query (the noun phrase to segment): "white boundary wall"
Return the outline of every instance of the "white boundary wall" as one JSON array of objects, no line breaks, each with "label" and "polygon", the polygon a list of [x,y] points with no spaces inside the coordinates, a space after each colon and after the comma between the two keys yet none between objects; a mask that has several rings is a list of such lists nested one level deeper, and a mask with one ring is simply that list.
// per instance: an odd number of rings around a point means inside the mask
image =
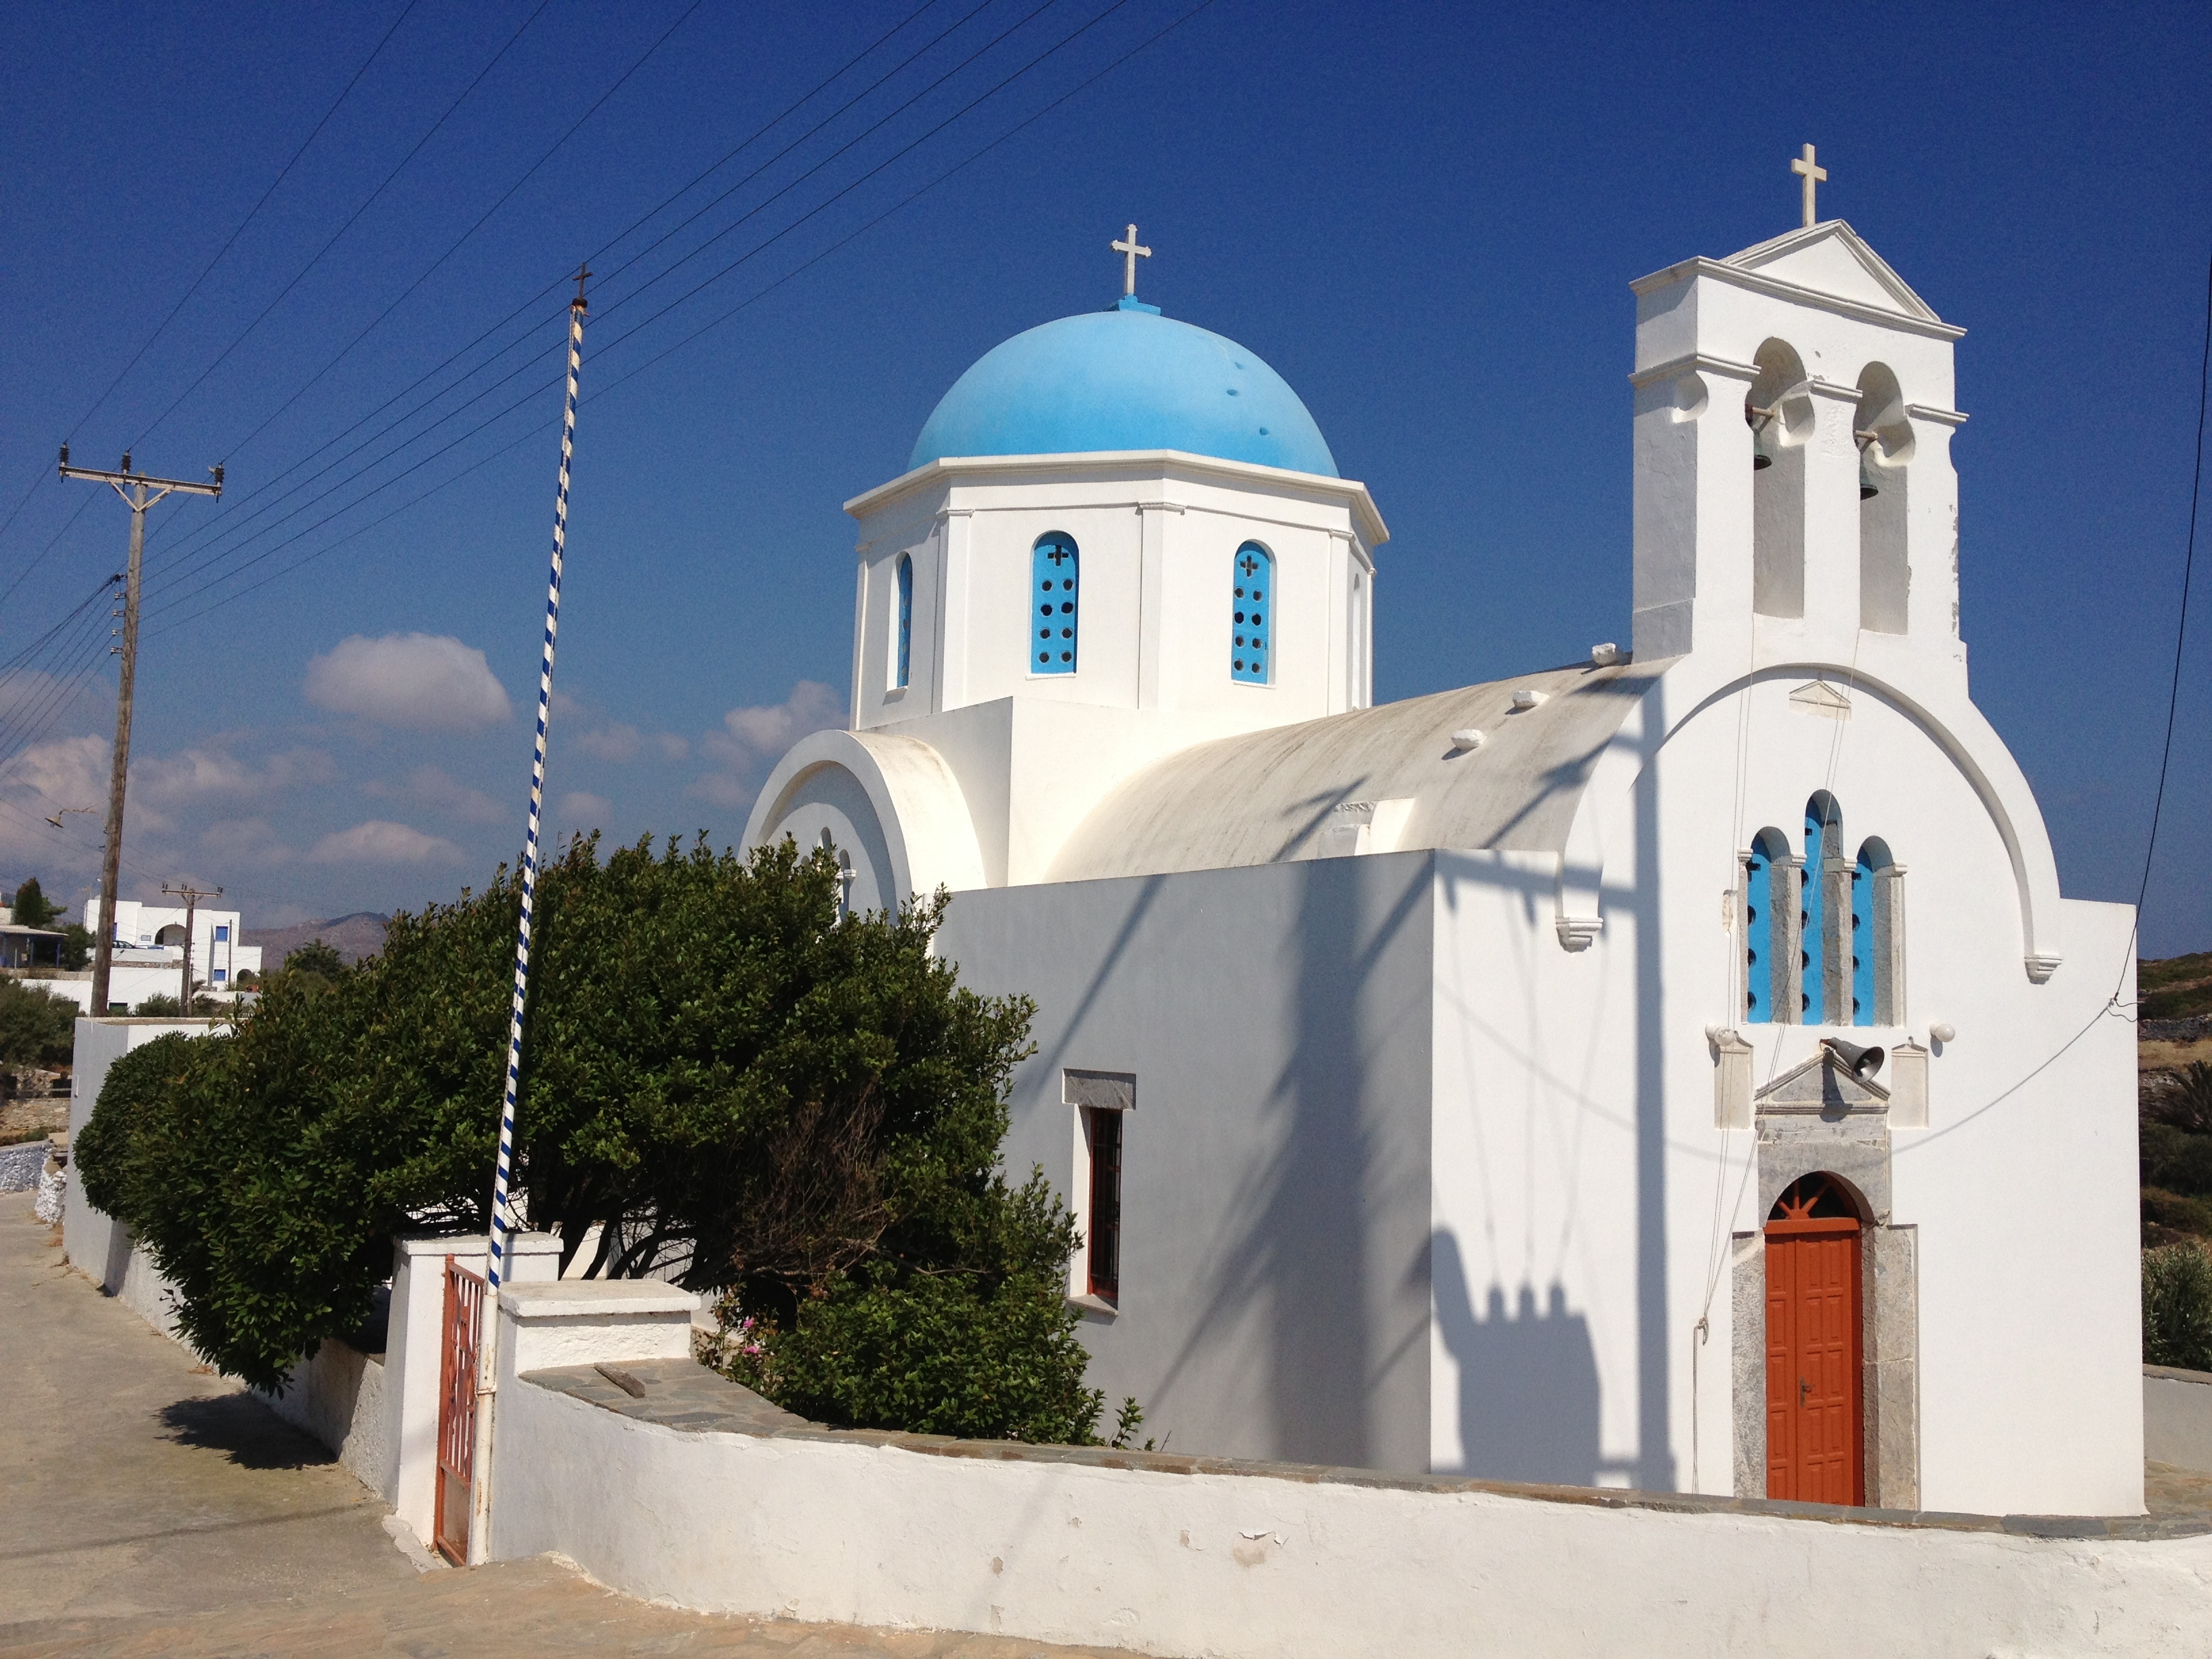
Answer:
[{"label": "white boundary wall", "polygon": [[2212,1632],[2212,1535],[2132,1539],[2088,1521],[2089,1537],[2040,1535],[1966,1516],[1922,1524],[1816,1519],[1697,1499],[1545,1498],[1446,1482],[1263,1465],[1246,1467],[809,1429],[772,1435],[678,1431],[516,1376],[518,1335],[544,1364],[641,1364],[670,1352],[672,1331],[647,1335],[640,1307],[611,1305],[594,1343],[584,1304],[647,1293],[620,1285],[562,1287],[558,1352],[504,1308],[492,1552],[500,1559],[557,1550],[625,1594],[721,1613],[981,1632],[1221,1659],[1338,1659],[1345,1654],[1462,1655],[1826,1656],[2160,1655],[2203,1651]]}]

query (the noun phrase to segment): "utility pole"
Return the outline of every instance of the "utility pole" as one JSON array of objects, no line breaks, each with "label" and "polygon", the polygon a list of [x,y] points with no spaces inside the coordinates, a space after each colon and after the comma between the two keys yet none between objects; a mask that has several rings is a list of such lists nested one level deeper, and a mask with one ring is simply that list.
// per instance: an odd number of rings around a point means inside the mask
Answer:
[{"label": "utility pole", "polygon": [[149,506],[174,491],[219,498],[222,489],[223,467],[212,468],[212,483],[155,478],[132,473],[131,454],[126,451],[118,471],[75,468],[69,464],[69,446],[63,444],[59,454],[59,477],[108,483],[131,508],[132,515],[126,580],[116,735],[114,739],[100,890],[100,925],[97,934],[88,1012],[96,1018],[108,1013],[114,922],[132,712],[145,514]]},{"label": "utility pole", "polygon": [[221,896],[224,890],[219,886],[210,893],[187,885],[173,886],[165,883],[161,890],[164,894],[184,896],[186,900],[186,913],[179,1006],[179,1016],[190,1016],[192,1006],[192,982],[191,971],[196,904],[200,898]]}]

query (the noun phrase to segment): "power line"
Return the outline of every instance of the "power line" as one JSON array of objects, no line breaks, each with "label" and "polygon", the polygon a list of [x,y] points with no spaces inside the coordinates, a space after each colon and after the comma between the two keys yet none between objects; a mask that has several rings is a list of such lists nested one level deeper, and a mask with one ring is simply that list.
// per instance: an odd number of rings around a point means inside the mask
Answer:
[{"label": "power line", "polygon": [[264,308],[192,382],[185,387],[133,442],[134,449],[162,424],[267,318],[325,256],[416,157],[550,5],[551,0],[539,0],[538,4],[403,158],[391,170],[345,221]]},{"label": "power line", "polygon": [[[983,157],[1208,8],[1213,0],[1203,0],[1012,127],[843,237],[659,352],[605,384],[598,395],[604,396],[707,332],[726,322],[861,236]],[[170,632],[310,563],[494,462],[544,429],[535,426],[455,474],[331,541],[252,582],[153,629],[155,635]],[[150,615],[166,617],[190,601],[303,539],[398,479],[394,478],[338,508],[249,561],[181,592],[165,596],[165,603]],[[442,456],[496,423],[546,388],[540,386],[408,467],[408,474]],[[665,313],[667,308],[636,325],[612,343],[621,345]],[[870,177],[899,157],[895,155],[864,177]],[[801,220],[778,234],[778,238],[794,228]]]},{"label": "power line", "polygon": [[[988,89],[971,99],[951,114],[881,161],[810,210],[755,246],[751,251],[694,286],[684,294],[617,337],[614,343],[617,347],[646,328],[651,325],[714,283],[722,280],[760,253],[793,233],[883,171],[964,117],[980,105],[1028,73],[1048,58],[1064,49],[1127,3],[1127,0],[1115,0],[1112,3],[1053,46],[1036,54],[1023,64],[1003,77]],[[242,543],[235,544],[222,552],[204,559],[198,564],[175,574],[179,577],[193,574],[209,568],[216,558],[231,556],[279,524],[284,523],[341,489],[363,477],[376,466],[389,459],[410,445],[453,418],[463,410],[481,400],[501,386],[508,383],[530,367],[526,362],[507,375],[486,387],[458,408],[449,412],[429,428],[395,445],[374,459],[356,468],[344,478],[276,521]],[[788,185],[763,203],[750,210],[707,243],[693,250],[693,253],[684,256],[686,259],[693,257],[704,247],[753,216],[771,203],[787,192],[797,185],[811,177],[828,163],[851,149],[854,143],[880,128],[891,117],[888,116],[880,119],[854,140],[843,146]],[[941,85],[954,74],[975,62],[976,58],[1005,40],[1008,36],[1057,1],[1043,0],[1043,3],[1038,5],[1008,28],[1002,31],[983,47],[965,59],[960,64],[923,89],[923,93],[915,94],[917,98]],[[205,591],[215,584],[228,580],[281,550],[287,544],[281,543],[276,545],[252,558],[235,564],[229,569],[179,596],[161,608],[164,612],[174,608],[175,605],[194,593]],[[450,444],[411,465],[392,477],[370,489],[348,506],[356,505],[386,489],[446,453],[453,446]],[[540,388],[533,387],[486,421],[467,433],[463,434],[455,442],[462,441],[484,429],[534,398]],[[643,291],[641,287],[605,307],[608,313],[615,311]],[[323,524],[329,522],[329,514],[324,519],[307,527],[301,534],[310,533]],[[915,99],[910,98],[890,114],[894,116],[912,106]],[[1128,56],[1133,55],[1133,51],[1108,67],[1115,67]],[[1134,50],[1140,50],[1152,42],[1148,40]],[[1169,25],[1170,29],[1179,25],[1182,19],[1178,19],[1176,23]],[[659,276],[669,275],[668,270],[664,270]],[[657,283],[660,276],[656,276],[651,280]],[[883,84],[880,77],[875,85]],[[937,39],[942,40],[945,36],[941,33]],[[1164,28],[1158,33],[1167,33]],[[1157,33],[1152,39],[1159,38]]]},{"label": "power line", "polygon": [[2208,394],[2212,392],[2212,263],[2208,263],[2205,343],[2200,367],[2200,394],[2181,595],[2178,616],[2173,663],[2156,790],[2128,957],[2112,996],[2116,1004],[2134,957],[2158,838],[2176,721],[2193,570],[2195,545],[2202,489]]},{"label": "power line", "polygon": [[[341,442],[422,386],[444,373],[447,369],[565,283],[565,276],[550,283],[437,365],[330,440],[244,495],[234,505],[214,514],[192,531],[170,556],[179,556],[193,547],[230,534],[267,510],[266,505],[227,531],[221,528],[224,520],[266,493],[274,484]],[[592,259],[603,258],[612,248],[647,223],[825,89],[861,63],[936,3],[939,0],[923,0],[923,3],[833,72],[760,126],[703,171],[643,214],[587,257]],[[531,327],[475,368],[464,373],[449,386],[434,392],[381,428],[374,436],[381,436],[437,400],[532,337],[537,325],[534,321]],[[884,82],[885,76],[855,94],[801,136],[801,141],[829,125]],[[942,32],[894,68],[892,75],[929,50],[945,37]],[[276,498],[280,502],[331,469],[328,465],[310,476],[308,480]],[[754,170],[739,185],[748,182],[787,152],[787,149]],[[617,269],[626,269],[636,261],[634,258]],[[977,9],[991,0],[982,0]],[[246,441],[259,433],[260,427]]]},{"label": "power line", "polygon": [[[107,401],[200,289],[212,271],[254,220],[344,102],[420,0],[408,0],[338,95],[185,292],[93,404],[72,423],[66,436],[72,441],[77,432]],[[22,508],[50,476],[46,468],[40,466],[30,487],[0,524],[0,537],[3,537]]]},{"label": "power line", "polygon": [[351,340],[233,447],[242,450],[341,362],[451,258],[569,141],[706,2],[695,0],[615,81],[487,210]]}]

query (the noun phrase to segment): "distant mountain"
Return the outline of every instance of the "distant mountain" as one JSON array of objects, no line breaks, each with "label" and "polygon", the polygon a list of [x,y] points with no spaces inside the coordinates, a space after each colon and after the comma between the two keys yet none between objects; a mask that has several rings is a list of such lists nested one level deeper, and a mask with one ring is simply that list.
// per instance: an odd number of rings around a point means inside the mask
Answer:
[{"label": "distant mountain", "polygon": [[324,921],[313,921],[283,928],[241,928],[241,944],[263,947],[264,972],[280,968],[287,952],[318,939],[337,950],[348,964],[381,950],[390,918],[381,914],[362,912]]}]

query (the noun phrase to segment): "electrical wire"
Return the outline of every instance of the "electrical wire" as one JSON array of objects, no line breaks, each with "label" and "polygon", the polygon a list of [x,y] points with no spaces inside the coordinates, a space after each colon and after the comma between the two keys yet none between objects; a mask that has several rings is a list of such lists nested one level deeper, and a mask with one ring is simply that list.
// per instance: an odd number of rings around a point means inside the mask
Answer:
[{"label": "electrical wire", "polygon": [[[723,279],[763,251],[815,217],[864,183],[901,159],[906,155],[964,116],[986,100],[1028,73],[1038,64],[1061,50],[1127,3],[1129,0],[1114,0],[1111,4],[1053,46],[1040,53],[1002,79],[994,86],[967,104],[903,148],[882,161],[848,185],[757,246],[749,252],[695,286],[682,295],[616,338],[612,344],[617,346],[632,336],[664,317],[706,288]],[[744,223],[795,187],[812,177],[823,168],[848,151],[856,143],[881,128],[884,124],[912,106],[918,99],[934,90],[1001,42],[1051,6],[1057,3],[1059,0],[1042,0],[1039,4],[951,70],[942,75],[889,114],[880,119],[805,173],[747,212],[701,246],[684,256],[684,261],[695,256],[705,247]],[[246,539],[225,550],[225,556],[234,553],[270,530],[298,516],[339,489],[363,477],[384,462],[392,459],[403,450],[454,417],[462,410],[474,404],[528,370],[530,364],[526,361],[497,381],[482,390],[474,397],[446,415],[424,431],[391,447],[381,454],[358,467],[346,477],[272,523]],[[446,451],[441,450],[415,463],[369,491],[349,505],[356,505],[404,478]],[[288,544],[279,543],[277,547],[239,563],[214,580],[222,580],[258,563],[270,552],[277,550]],[[495,416],[486,424],[495,422],[536,397],[538,389],[533,387]],[[641,288],[605,307],[602,311],[602,317],[610,314],[644,291],[644,288]],[[213,560],[204,560],[199,565],[190,567],[176,574],[179,578],[206,568]],[[676,266],[671,266],[649,281],[644,287],[648,288],[674,270]],[[779,154],[788,154],[790,146]],[[979,10],[982,9],[980,3],[975,9]],[[942,40],[945,36],[941,33],[938,39]],[[876,85],[883,84],[880,77]],[[972,11],[966,15],[972,16],[975,14]],[[473,432],[464,436],[473,435]],[[965,16],[960,21],[967,21]],[[481,426],[477,430],[484,429]]]},{"label": "electrical wire", "polygon": [[2128,956],[2114,989],[2112,1001],[2117,1006],[2133,962],[2156,848],[2171,760],[2182,673],[2203,479],[2208,399],[2212,392],[2212,262],[2208,262],[2205,340],[2200,367],[2200,394],[2193,459],[2192,483],[2172,676],[2157,783]]},{"label": "electrical wire", "polygon": [[232,448],[243,450],[325,377],[433,276],[550,161],[707,2],[694,0],[612,83],[483,212],[375,317]]},{"label": "electrical wire", "polygon": [[[104,405],[204,283],[210,275],[260,213],[278,188],[343,104],[420,0],[408,0],[337,96],[185,292],[105,389],[69,428],[70,437]],[[0,537],[3,537],[23,507],[49,475],[42,467],[30,487],[0,524]]]},{"label": "electrical wire", "polygon": [[552,0],[539,0],[537,6],[424,134],[311,258],[199,375],[194,379],[141,434],[131,447],[137,448],[155,430],[216,370],[319,263],[423,149],[549,7]]},{"label": "electrical wire", "polygon": [[[360,430],[365,425],[447,368],[567,283],[568,277],[557,277],[448,357],[330,440],[223,507],[188,535],[177,549],[167,550],[171,557],[179,556],[216,534],[228,535],[267,510],[264,505],[229,531],[221,531],[222,522],[267,492],[274,484]],[[599,259],[664,211],[857,66],[939,2],[923,0],[921,4],[830,74],[757,129],[686,184],[639,216],[586,258]],[[463,374],[453,385],[432,394],[371,435],[371,442],[435,401],[533,337],[540,319],[482,364]],[[802,141],[835,121],[883,82],[885,76],[860,91],[802,135]],[[941,33],[893,68],[892,75],[928,51],[944,36]],[[313,474],[303,483],[321,477],[341,462],[333,462]],[[558,312],[547,313],[549,318],[566,318],[565,302]],[[301,484],[276,498],[280,502],[296,492]],[[759,167],[739,184],[758,176]]]},{"label": "electrical wire", "polygon": [[[980,160],[1205,10],[1212,3],[1212,0],[1200,0],[1178,16],[1019,122],[846,235],[752,295],[720,313],[647,361],[603,383],[592,397],[603,396],[721,324],[726,322],[823,259],[839,251]],[[155,633],[167,633],[309,563],[439,491],[483,468],[544,430],[542,424],[530,429],[440,483],[434,485],[374,520],[347,532],[344,535],[283,567],[256,581],[165,623]],[[251,567],[295,544],[394,481],[396,477],[300,532],[248,562],[171,598],[153,614],[164,617]],[[434,453],[406,469],[410,473],[433,461],[488,428],[545,390],[540,386],[476,428],[452,441]],[[610,349],[626,342],[647,325],[666,314],[671,307],[636,325],[603,349]],[[869,177],[899,157],[894,156],[872,171]],[[963,108],[963,114],[982,100],[979,98]],[[777,234],[779,238],[803,220]],[[1002,82],[993,92],[1001,89],[1006,83]],[[849,185],[840,196],[850,192]],[[557,378],[545,384],[557,384]]]}]

